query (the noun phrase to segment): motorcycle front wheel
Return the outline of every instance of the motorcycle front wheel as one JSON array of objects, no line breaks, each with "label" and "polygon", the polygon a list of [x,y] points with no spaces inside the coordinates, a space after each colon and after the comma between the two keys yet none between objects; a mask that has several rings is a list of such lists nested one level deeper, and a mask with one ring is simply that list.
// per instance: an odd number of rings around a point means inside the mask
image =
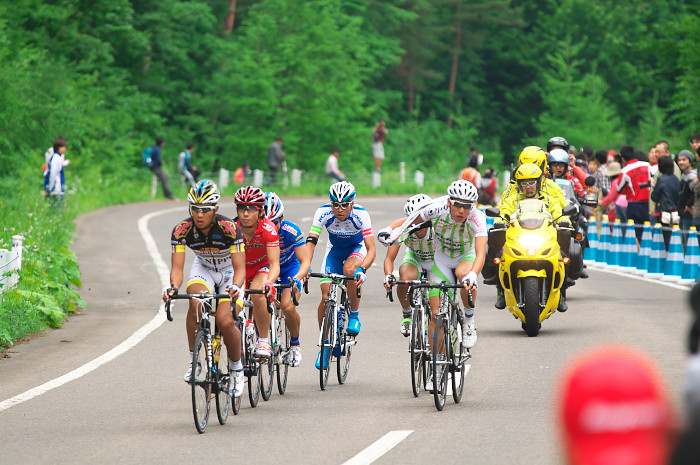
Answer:
[{"label": "motorcycle front wheel", "polygon": [[524,305],[522,309],[526,321],[523,324],[523,328],[529,337],[534,337],[538,335],[540,328],[539,316],[540,312],[539,303],[539,287],[538,278],[534,277],[525,277],[522,284]]}]

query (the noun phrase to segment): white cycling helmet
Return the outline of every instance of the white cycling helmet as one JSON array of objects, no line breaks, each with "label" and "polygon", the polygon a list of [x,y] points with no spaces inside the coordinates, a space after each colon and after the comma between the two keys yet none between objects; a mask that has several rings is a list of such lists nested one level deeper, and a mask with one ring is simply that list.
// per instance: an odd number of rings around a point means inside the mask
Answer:
[{"label": "white cycling helmet", "polygon": [[266,195],[266,199],[264,207],[265,216],[272,221],[276,221],[282,217],[284,212],[284,208],[283,204],[281,200],[275,192],[268,192]]},{"label": "white cycling helmet", "polygon": [[421,193],[413,196],[408,199],[404,206],[404,212],[407,217],[416,210],[420,209],[426,205],[432,200],[431,197]]},{"label": "white cycling helmet", "polygon": [[478,192],[476,187],[472,183],[465,180],[456,180],[450,185],[447,190],[447,194],[453,199],[461,200],[467,202],[476,203],[478,199]]},{"label": "white cycling helmet", "polygon": [[356,194],[355,187],[351,183],[344,181],[340,181],[342,182],[337,182],[331,185],[329,191],[329,197],[331,201],[336,202],[350,202],[354,200]]}]

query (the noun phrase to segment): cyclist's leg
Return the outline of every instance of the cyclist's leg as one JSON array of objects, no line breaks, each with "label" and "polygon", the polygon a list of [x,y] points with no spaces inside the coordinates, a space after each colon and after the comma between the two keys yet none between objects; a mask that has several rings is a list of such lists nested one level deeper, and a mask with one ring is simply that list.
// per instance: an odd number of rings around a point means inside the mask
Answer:
[{"label": "cyclist's leg", "polygon": [[[411,303],[407,296],[408,286],[406,285],[397,285],[397,294],[402,310],[402,319],[400,328],[401,332],[404,336],[408,336],[410,334],[410,330],[412,319],[411,312],[412,314]],[[419,269],[420,267],[416,261],[408,255],[411,250],[407,250],[402,264],[399,269],[399,278],[402,280],[416,280],[419,276]]]},{"label": "cyclist's leg", "polygon": [[[349,314],[347,332],[351,335],[355,335],[359,334],[361,326],[359,319],[359,311],[360,297],[357,296],[357,287],[355,281],[353,280],[347,282],[348,296],[351,308]],[[366,255],[367,251],[364,242],[357,246],[343,262],[343,274],[348,275],[353,275],[360,266]]]},{"label": "cyclist's leg", "polygon": [[[232,361],[240,363],[242,343],[240,330],[235,325],[235,316],[240,310],[243,301],[238,298],[238,302],[233,302],[228,298],[219,300],[216,315],[216,324],[220,331],[227,349],[229,355]],[[226,288],[232,286],[233,282],[233,270],[213,274],[221,276],[216,283],[216,288],[217,293],[224,292]],[[232,304],[234,311],[232,313]]]},{"label": "cyclist's leg", "polygon": [[[195,294],[205,291],[212,293],[215,285],[214,279],[211,272],[202,265],[196,259],[191,267],[186,289],[186,293]],[[186,327],[189,351],[193,352],[195,338],[198,325],[197,322],[199,314],[199,304],[198,300],[190,299],[186,322]]]},{"label": "cyclist's leg", "polygon": [[[469,305],[468,294],[467,289],[460,289],[461,296],[464,308],[464,327],[462,328],[463,346],[467,348],[471,348],[476,344],[477,336],[475,325],[475,307]],[[468,254],[460,261],[455,270],[455,274],[458,282],[472,270],[475,254]],[[472,304],[475,305],[477,295],[477,291],[475,288],[472,292]]]},{"label": "cyclist's leg", "polygon": [[[265,296],[261,294],[251,294],[250,296],[253,303],[253,317],[259,336],[257,350],[258,354],[264,356],[269,356],[271,353],[270,346],[270,342],[267,336],[270,325],[270,320],[271,316],[268,312]],[[255,289],[260,290],[268,278],[268,268],[264,266],[257,270],[250,281],[250,289]]]},{"label": "cyclist's leg", "polygon": [[[295,292],[298,302],[300,299],[301,295],[295,287],[291,289],[284,289],[279,298],[282,310],[284,313],[286,326],[289,330],[293,346],[296,339],[297,346],[300,328],[300,316],[291,298],[291,292]],[[290,266],[285,266],[285,268],[280,271],[280,281],[284,284],[288,284],[288,278],[294,278],[299,270],[299,263],[295,262]]]}]

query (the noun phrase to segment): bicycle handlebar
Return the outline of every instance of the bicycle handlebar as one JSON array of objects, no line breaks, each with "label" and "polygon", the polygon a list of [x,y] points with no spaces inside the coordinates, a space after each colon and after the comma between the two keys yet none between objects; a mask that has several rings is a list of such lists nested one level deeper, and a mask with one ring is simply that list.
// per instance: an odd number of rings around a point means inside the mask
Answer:
[{"label": "bicycle handlebar", "polygon": [[[464,284],[450,284],[445,282],[437,283],[433,283],[422,280],[392,280],[387,291],[387,296],[392,303],[393,299],[392,289],[394,285],[408,285],[411,289],[427,288],[431,288],[443,290],[450,289],[464,289]],[[472,292],[468,290],[468,303],[470,307],[473,307]]]},{"label": "bicycle handlebar", "polygon": [[294,282],[292,278],[288,276],[288,282],[287,284],[283,284],[280,282],[275,282],[274,286],[279,290],[285,289],[288,288],[292,289],[291,294],[292,301],[295,306],[299,305],[298,299],[296,297],[295,293],[293,292]]},{"label": "bicycle handlebar", "polygon": [[202,300],[207,299],[215,299],[230,298],[230,295],[227,293],[209,294],[208,292],[202,292],[198,294],[178,294],[171,296],[167,302],[166,300],[165,306],[166,316],[168,320],[172,322],[173,320],[170,309],[170,304],[171,300],[198,299]]},{"label": "bicycle handlebar", "polygon": [[[333,273],[316,273],[312,272],[308,275],[312,277],[324,278],[328,278],[334,281],[354,281],[355,277],[351,275],[344,275]],[[358,298],[362,297],[359,286],[356,290],[356,294]],[[305,284],[305,290],[308,294],[308,285]]]}]

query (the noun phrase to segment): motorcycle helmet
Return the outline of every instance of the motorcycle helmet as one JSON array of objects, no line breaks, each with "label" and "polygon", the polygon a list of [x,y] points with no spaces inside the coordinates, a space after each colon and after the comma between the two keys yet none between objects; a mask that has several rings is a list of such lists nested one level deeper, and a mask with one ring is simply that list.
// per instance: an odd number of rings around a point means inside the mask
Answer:
[{"label": "motorcycle helmet", "polygon": [[564,137],[555,136],[550,139],[549,140],[547,144],[547,152],[551,151],[552,147],[561,147],[562,149],[568,153],[569,148],[569,144],[566,139],[562,138]]},{"label": "motorcycle helmet", "polygon": [[547,160],[550,165],[553,163],[563,163],[567,165],[569,164],[569,154],[565,150],[561,149],[553,149],[551,152],[550,150]]},{"label": "motorcycle helmet", "polygon": [[521,165],[528,163],[533,163],[539,167],[542,172],[545,172],[547,167],[547,156],[540,146],[528,146],[523,149],[520,154],[518,158],[518,164]]},{"label": "motorcycle helmet", "polygon": [[541,170],[538,166],[533,163],[526,163],[517,169],[514,176],[519,190],[523,192],[521,183],[531,181],[536,181],[536,190],[538,193],[541,188],[542,184],[542,178],[543,174]]}]

